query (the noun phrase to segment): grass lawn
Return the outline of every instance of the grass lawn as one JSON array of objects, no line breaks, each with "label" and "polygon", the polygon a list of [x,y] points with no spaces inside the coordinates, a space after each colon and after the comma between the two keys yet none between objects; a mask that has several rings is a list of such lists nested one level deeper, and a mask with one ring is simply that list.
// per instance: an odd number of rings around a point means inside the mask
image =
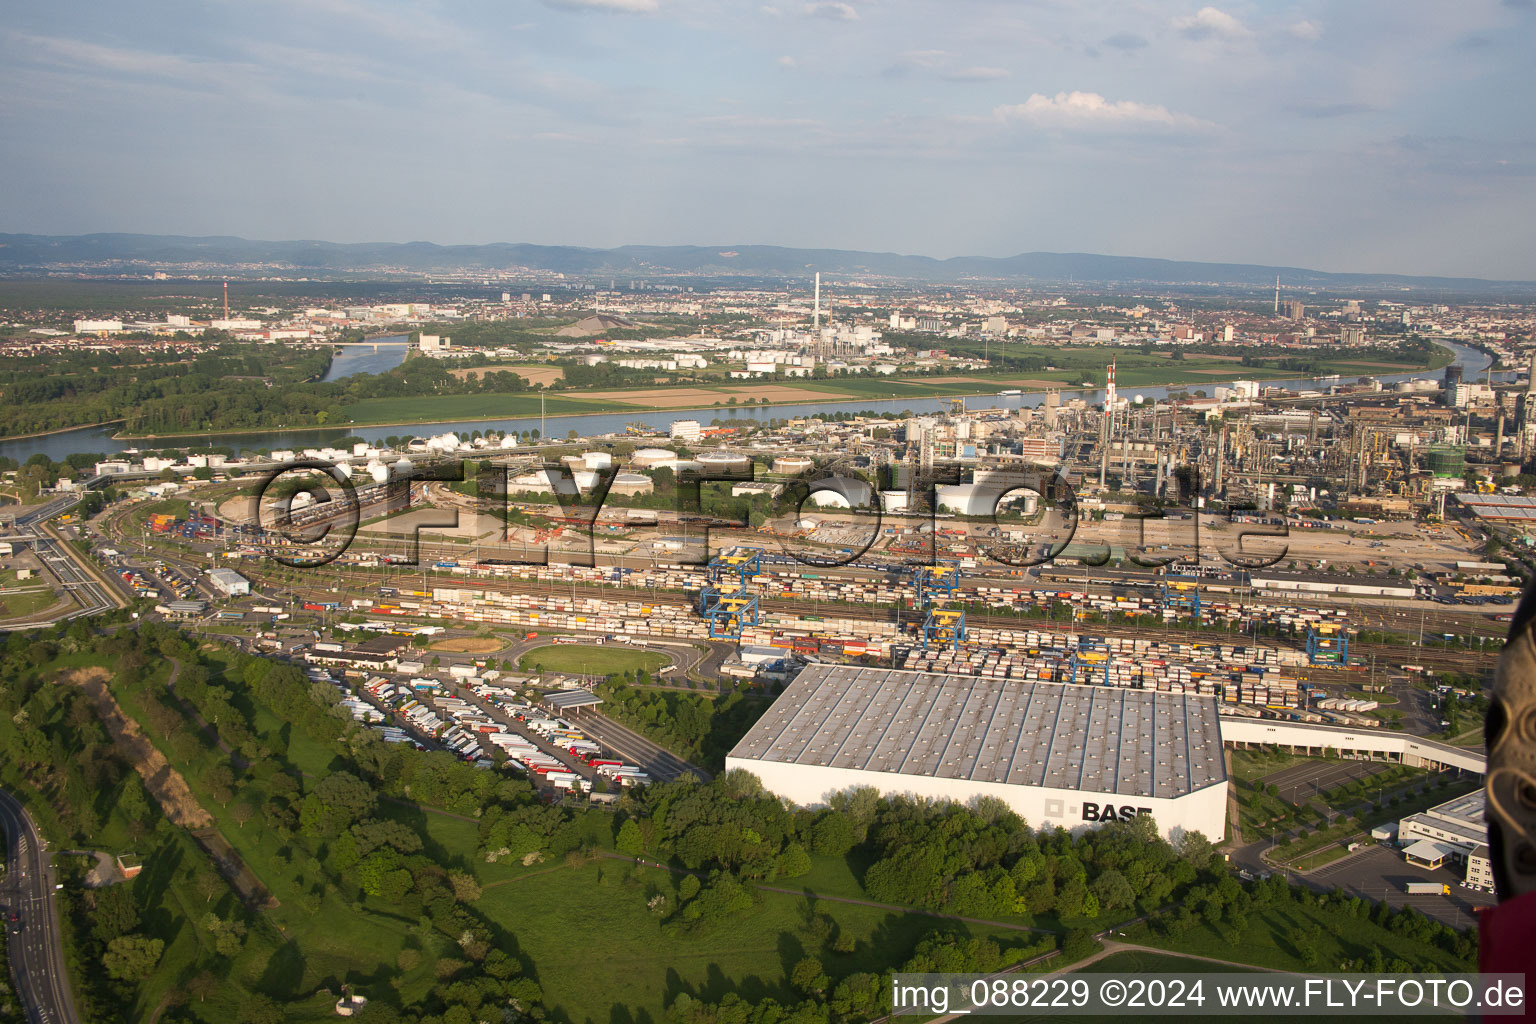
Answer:
[{"label": "grass lawn", "polygon": [[1342,960],[1367,956],[1377,947],[1387,961],[1397,957],[1417,966],[1428,964],[1442,971],[1465,971],[1472,966],[1435,947],[1392,932],[1365,919],[1293,903],[1251,912],[1246,927],[1239,933],[1226,924],[1217,929],[1201,921],[1181,936],[1163,935],[1140,923],[1127,928],[1126,941],[1163,949],[1231,960],[1284,970],[1306,971],[1311,969],[1299,954],[1294,938],[1309,933],[1315,944],[1321,969],[1331,969]]},{"label": "grass lawn", "polygon": [[59,598],[51,588],[44,586],[39,588],[8,592],[0,595],[0,620],[26,618],[41,612],[57,603]]},{"label": "grass lawn", "polygon": [[1334,844],[1312,853],[1302,856],[1293,861],[1289,862],[1291,868],[1300,871],[1309,871],[1341,859],[1349,852],[1345,846]]},{"label": "grass lawn", "polygon": [[1287,754],[1275,754],[1264,751],[1248,750],[1233,750],[1232,755],[1232,776],[1245,782],[1263,778],[1308,759]]},{"label": "grass lawn", "polygon": [[[713,1003],[732,990],[752,1004],[770,998],[793,1003],[800,999],[786,983],[789,969],[803,956],[817,956],[831,977],[862,971],[877,971],[905,960],[922,937],[937,930],[990,936],[1005,948],[1045,949],[1046,937],[852,905],[809,901],[802,896],[759,892],[753,909],[726,921],[695,924],[665,923],[645,908],[648,897],[660,891],[675,900],[678,877],[660,869],[604,861],[568,867],[488,890],[476,906],[486,916],[505,923],[533,963],[553,1019],[577,1024],[665,1020],[665,1008],[682,992]],[[818,935],[810,927],[814,913],[829,916],[836,925],[831,935]],[[839,953],[832,947],[839,942],[851,951]]]},{"label": "grass lawn", "polygon": [[671,660],[662,654],[616,646],[561,645],[541,648],[524,655],[519,661],[520,670],[527,672],[546,672],[593,675],[608,675],[643,669],[654,675]]}]

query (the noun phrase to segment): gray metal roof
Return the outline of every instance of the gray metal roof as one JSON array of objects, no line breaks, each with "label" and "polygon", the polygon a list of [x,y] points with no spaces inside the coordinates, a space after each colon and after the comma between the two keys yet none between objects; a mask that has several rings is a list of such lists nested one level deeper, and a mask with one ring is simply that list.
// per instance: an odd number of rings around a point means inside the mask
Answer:
[{"label": "gray metal roof", "polygon": [[730,753],[737,758],[1169,799],[1221,782],[1226,778],[1216,701],[1213,696],[828,665],[809,665]]},{"label": "gray metal roof", "polygon": [[1458,493],[1455,497],[1476,514],[1484,518],[1514,520],[1536,520],[1536,498],[1517,495]]},{"label": "gray metal roof", "polygon": [[544,702],[556,710],[565,710],[602,704],[603,700],[585,689],[573,689],[546,693],[543,698]]}]

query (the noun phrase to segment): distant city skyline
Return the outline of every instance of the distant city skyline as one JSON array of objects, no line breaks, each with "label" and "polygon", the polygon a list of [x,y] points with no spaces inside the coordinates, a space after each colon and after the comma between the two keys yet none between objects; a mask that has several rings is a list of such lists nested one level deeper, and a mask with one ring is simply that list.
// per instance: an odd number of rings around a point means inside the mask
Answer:
[{"label": "distant city skyline", "polygon": [[483,0],[415,5],[344,0],[271,0],[245,5],[107,5],[94,0],[13,10],[0,37],[8,163],[0,230],[58,235],[109,232],[472,244],[506,241],[575,246],[755,244],[897,252],[943,258],[1053,251],[1308,267],[1332,271],[1536,280],[1536,133],[1526,99],[1536,87],[1525,44],[1536,25],[1536,0],[1299,2],[1140,3],[1096,10],[1052,2],[861,0],[716,6],[693,0],[560,0],[504,6]]}]

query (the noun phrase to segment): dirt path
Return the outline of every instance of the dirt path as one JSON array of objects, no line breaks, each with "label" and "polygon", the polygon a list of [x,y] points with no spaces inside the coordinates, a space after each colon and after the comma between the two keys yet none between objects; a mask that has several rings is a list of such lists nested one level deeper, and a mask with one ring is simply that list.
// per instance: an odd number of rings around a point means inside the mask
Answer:
[{"label": "dirt path", "polygon": [[166,759],[142,732],[137,722],[126,717],[106,686],[111,673],[100,667],[68,671],[60,681],[81,688],[96,706],[99,715],[118,749],[141,776],[147,788],[172,823],[191,830],[213,826],[213,819],[195,798],[182,775],[169,765]]},{"label": "dirt path", "polygon": [[1168,956],[1238,968],[1247,971],[1273,973],[1287,973],[1283,970],[1219,958],[1119,941],[1101,937],[1102,950],[1087,958],[1065,966],[1044,976],[1052,976],[1069,972],[1077,972],[1098,961],[1120,952],[1138,952]]}]

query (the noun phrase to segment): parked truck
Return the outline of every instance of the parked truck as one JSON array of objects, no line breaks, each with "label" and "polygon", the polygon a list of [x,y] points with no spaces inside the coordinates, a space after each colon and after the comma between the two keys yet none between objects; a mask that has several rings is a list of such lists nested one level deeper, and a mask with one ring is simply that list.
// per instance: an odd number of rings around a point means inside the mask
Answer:
[{"label": "parked truck", "polygon": [[1436,882],[1408,882],[1405,887],[1406,893],[1413,895],[1450,895],[1450,885]]}]

